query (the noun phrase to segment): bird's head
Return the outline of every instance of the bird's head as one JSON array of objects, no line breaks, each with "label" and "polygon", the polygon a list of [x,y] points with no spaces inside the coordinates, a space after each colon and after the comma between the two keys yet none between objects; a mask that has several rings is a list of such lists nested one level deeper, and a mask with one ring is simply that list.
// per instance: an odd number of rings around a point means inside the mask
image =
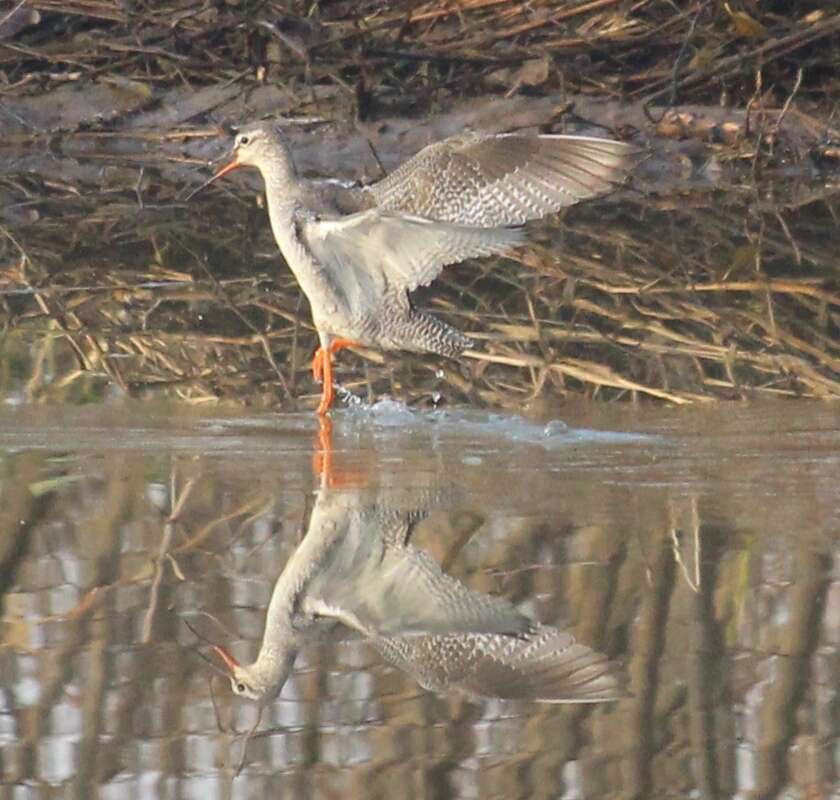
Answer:
[{"label": "bird's head", "polygon": [[250,125],[242,129],[236,134],[232,148],[230,160],[213,176],[213,180],[217,179],[242,166],[250,166],[260,168],[274,161],[287,159],[287,151],[278,128],[275,124],[265,122]]},{"label": "bird's head", "polygon": [[319,118],[292,118],[252,123],[238,130],[231,149],[224,164],[206,181],[187,195],[185,200],[189,200],[212,183],[240,167],[249,166],[259,168],[265,178],[269,174],[279,175],[285,181],[294,180],[296,173],[292,157],[281,129],[293,125],[322,124],[326,121]]},{"label": "bird's head", "polygon": [[264,161],[276,158],[286,151],[285,142],[277,124],[269,123],[258,123],[246,127],[238,132],[235,137],[232,150],[234,158],[243,165],[257,166]]},{"label": "bird's head", "polygon": [[254,662],[248,665],[242,665],[223,647],[216,645],[213,649],[225,665],[232,690],[238,696],[255,701],[262,705],[270,701],[278,695],[290,672],[294,658],[294,653],[282,654],[279,658]]}]

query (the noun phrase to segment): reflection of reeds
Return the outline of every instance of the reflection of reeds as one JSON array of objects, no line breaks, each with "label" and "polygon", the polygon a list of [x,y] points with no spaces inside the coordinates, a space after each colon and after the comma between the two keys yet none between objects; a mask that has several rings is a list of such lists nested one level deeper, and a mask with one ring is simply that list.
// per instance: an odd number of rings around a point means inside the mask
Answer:
[{"label": "reflection of reeds", "polygon": [[[481,345],[460,362],[367,352],[339,360],[339,379],[368,398],[390,392],[417,404],[440,394],[452,400],[519,408],[539,397],[581,392],[597,398],[647,397],[677,403],[752,396],[840,397],[840,296],[833,271],[832,242],[825,236],[837,203],[829,191],[801,201],[755,204],[738,193],[688,194],[686,208],[660,210],[655,199],[629,197],[620,207],[603,203],[572,210],[561,227],[550,221],[533,227],[535,243],[520,249],[512,258],[458,266],[419,300],[470,333]],[[315,340],[296,285],[276,257],[258,271],[241,255],[274,251],[261,219],[228,225],[215,237],[213,216],[161,228],[149,223],[119,244],[131,218],[127,211],[106,225],[118,243],[110,249],[108,263],[93,271],[103,255],[83,246],[60,255],[59,232],[49,225],[24,228],[4,250],[23,259],[26,268],[6,270],[4,301],[8,311],[3,347],[24,362],[26,342],[49,342],[53,358],[56,337],[69,345],[52,370],[43,370],[43,354],[24,370],[30,397],[74,391],[74,384],[98,375],[134,394],[162,388],[193,404],[225,399],[277,405],[317,392],[308,374],[309,354]],[[102,222],[96,214],[83,210],[75,222],[79,241],[102,239]],[[225,201],[227,217],[240,211]],[[6,374],[3,385],[10,390],[14,376]],[[208,199],[214,214],[223,211]]]},{"label": "reflection of reeds", "polygon": [[[786,785],[817,794],[836,781],[829,753],[838,734],[836,721],[819,700],[831,694],[834,612],[826,601],[832,551],[837,548],[829,528],[776,539],[782,524],[767,532],[760,517],[745,531],[742,490],[742,468],[721,463],[720,492],[708,506],[662,488],[659,503],[632,488],[593,482],[560,492],[550,517],[497,515],[489,510],[461,522],[470,545],[449,553],[457,526],[441,525],[442,511],[424,521],[417,533],[472,586],[530,603],[548,623],[563,615],[578,621],[576,633],[621,659],[632,677],[632,697],[612,707],[552,709],[480,707],[423,693],[411,680],[382,666],[357,643],[330,639],[305,651],[290,685],[251,745],[244,781],[260,781],[282,769],[282,780],[306,786],[306,796],[329,796],[312,765],[351,745],[358,760],[328,768],[360,786],[379,787],[365,796],[393,796],[393,781],[422,782],[430,769],[482,787],[481,796],[527,797],[555,795],[569,763],[586,796],[668,796],[700,789],[726,796],[754,787],[768,797]],[[290,492],[283,474],[261,469],[259,478],[233,460],[204,471],[199,463],[114,454],[59,462],[23,455],[5,461],[0,508],[4,602],[3,666],[16,742],[3,741],[5,780],[41,782],[57,741],[68,734],[78,744],[73,781],[77,796],[88,796],[122,769],[120,780],[135,780],[141,768],[129,755],[142,749],[145,765],[176,786],[201,776],[225,781],[225,758],[238,759],[230,733],[217,730],[206,679],[210,670],[189,651],[193,640],[179,616],[206,607],[251,640],[258,637],[269,590],[294,543],[307,500],[304,492]],[[473,479],[491,496],[506,497],[510,476],[485,472]],[[40,697],[30,702],[20,688],[24,675],[37,677]],[[674,558],[673,536],[679,535],[690,583]],[[549,475],[534,477],[540,496],[557,482]],[[249,708],[236,720],[240,729],[254,719]],[[694,580],[694,553],[700,554],[700,580]],[[221,685],[218,698],[228,705],[231,693]],[[736,624],[726,627],[738,597]],[[80,604],[67,603],[68,584]],[[800,503],[815,501],[803,488]]]}]

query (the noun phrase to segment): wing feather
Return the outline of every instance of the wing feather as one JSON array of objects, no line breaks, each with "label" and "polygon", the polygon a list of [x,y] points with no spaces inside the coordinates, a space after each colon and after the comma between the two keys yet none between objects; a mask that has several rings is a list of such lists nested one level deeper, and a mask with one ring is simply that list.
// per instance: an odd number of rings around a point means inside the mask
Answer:
[{"label": "wing feather", "polygon": [[[387,541],[395,532],[395,516],[387,514],[382,517],[376,512],[357,517],[320,572],[309,581],[301,606],[306,613],[331,617],[371,637],[463,633],[507,634],[514,637],[523,636],[533,631],[533,622],[506,600],[470,589],[457,579],[445,573],[431,555],[411,545],[396,545]],[[402,529],[410,524],[408,514],[402,514]]]},{"label": "wing feather", "polygon": [[503,134],[493,135],[473,133],[454,137],[428,146],[381,181],[367,188],[380,209],[420,215],[432,219],[467,225],[492,227],[518,225],[611,190],[624,180],[634,161],[635,149],[626,143],[605,139],[576,136]]},{"label": "wing feather", "polygon": [[365,282],[359,276],[370,276],[369,285],[381,285],[379,278],[384,278],[390,287],[411,291],[434,280],[445,266],[469,258],[486,256],[507,251],[521,242],[525,236],[521,229],[509,227],[479,228],[429,220],[422,217],[384,212],[377,208],[334,220],[311,220],[304,225],[303,232],[308,246],[319,262],[338,283],[359,286]]}]

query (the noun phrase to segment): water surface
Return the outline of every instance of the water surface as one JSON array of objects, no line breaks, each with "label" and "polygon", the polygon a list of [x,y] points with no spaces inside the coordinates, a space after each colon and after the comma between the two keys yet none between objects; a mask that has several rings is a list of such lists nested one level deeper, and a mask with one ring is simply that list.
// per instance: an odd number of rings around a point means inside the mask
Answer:
[{"label": "water surface", "polygon": [[[122,401],[90,407],[7,406],[0,412],[2,649],[0,653],[0,751],[3,780],[16,797],[355,797],[836,797],[840,764],[837,685],[840,672],[840,428],[832,405],[788,402],[682,410],[571,406],[554,422],[469,410],[418,412],[392,402],[336,412],[328,465],[310,415],[237,414]],[[195,650],[213,658],[184,620],[246,661],[255,656],[273,583],[306,535],[313,507],[322,495],[327,467],[330,492],[351,506],[361,495],[417,515],[410,543],[430,554],[446,573],[475,591],[503,597],[532,619],[572,632],[579,642],[612,658],[629,691],[620,702],[566,705],[470,698],[458,690],[429,692],[345,626],[322,626],[307,636],[280,696],[267,707],[243,757],[243,736],[257,715],[253,704],[236,698]]]}]

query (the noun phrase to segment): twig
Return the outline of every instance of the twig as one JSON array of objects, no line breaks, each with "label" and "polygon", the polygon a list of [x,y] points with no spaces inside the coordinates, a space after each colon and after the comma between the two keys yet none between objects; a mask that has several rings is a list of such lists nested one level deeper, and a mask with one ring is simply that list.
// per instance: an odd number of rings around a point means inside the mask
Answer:
[{"label": "twig", "polygon": [[799,67],[797,71],[797,75],[794,86],[786,99],[784,104],[776,120],[773,130],[773,139],[775,140],[779,133],[782,123],[790,108],[793,100],[797,93],[801,85],[803,77],[803,68]]},{"label": "twig", "polygon": [[2,29],[3,25],[15,15],[29,0],[20,0],[16,6],[15,6],[7,13],[0,19],[0,29]]},{"label": "twig", "polygon": [[[667,104],[669,108],[675,104],[678,89],[677,84],[677,79],[679,71],[690,44],[693,39],[697,24],[701,15],[705,10],[706,6],[706,2],[702,2],[692,19],[688,30],[680,48],[674,60],[674,64],[672,74],[672,83],[671,92]],[[648,103],[643,104],[647,107]]]},{"label": "twig", "polygon": [[[826,19],[816,23],[803,30],[801,29],[787,36],[771,40],[744,54],[740,53],[717,61],[714,66],[699,70],[695,74],[686,76],[678,81],[677,88],[682,89],[700,84],[712,79],[742,72],[749,63],[758,62],[764,65],[786,55],[790,52],[834,33],[840,30],[840,14],[833,14]],[[644,94],[648,103],[673,90],[669,79],[664,87],[651,92],[649,85],[640,89],[634,94]]]},{"label": "twig", "polygon": [[207,266],[204,260],[199,258],[194,254],[199,264],[227,306],[256,336],[261,344],[266,358],[274,371],[287,398],[292,397],[285,379],[275,360],[265,333],[256,328],[232,301]]},{"label": "twig", "polygon": [[239,775],[244,767],[246,762],[247,751],[248,745],[255,733],[261,721],[264,706],[261,702],[258,706],[258,712],[255,720],[253,724],[246,733],[243,740],[242,751],[238,767],[235,772],[235,776]]}]

